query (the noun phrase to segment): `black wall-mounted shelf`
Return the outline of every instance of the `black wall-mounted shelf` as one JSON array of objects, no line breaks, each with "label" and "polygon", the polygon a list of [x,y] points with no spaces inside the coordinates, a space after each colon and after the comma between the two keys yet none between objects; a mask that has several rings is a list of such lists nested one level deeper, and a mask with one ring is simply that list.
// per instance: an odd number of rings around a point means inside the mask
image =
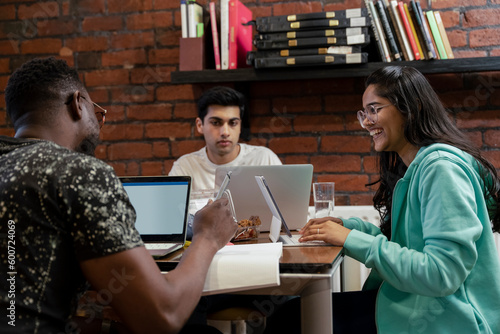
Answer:
[{"label": "black wall-mounted shelf", "polygon": [[393,65],[414,67],[424,74],[451,73],[477,72],[490,71],[500,71],[500,57],[483,57],[479,58],[465,58],[442,60],[416,61],[407,61],[386,63],[382,62],[374,62],[357,65],[325,66],[286,68],[274,68],[257,70],[253,68],[246,68],[231,70],[218,70],[184,71],[172,72],[171,77],[172,83],[181,84],[207,83],[230,82],[248,82],[282,80],[294,80],[317,79],[334,78],[365,77],[377,69],[381,67]]}]

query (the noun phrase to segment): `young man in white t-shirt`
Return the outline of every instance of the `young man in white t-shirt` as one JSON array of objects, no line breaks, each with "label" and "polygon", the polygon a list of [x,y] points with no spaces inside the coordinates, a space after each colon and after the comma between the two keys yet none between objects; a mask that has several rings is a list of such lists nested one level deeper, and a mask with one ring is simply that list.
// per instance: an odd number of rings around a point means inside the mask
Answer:
[{"label": "young man in white t-shirt", "polygon": [[244,96],[235,90],[228,87],[219,86],[206,91],[200,98],[198,102],[198,118],[196,118],[196,127],[198,132],[204,136],[206,146],[195,152],[181,156],[174,164],[168,175],[188,175],[192,177],[192,191],[213,190],[215,181],[215,170],[219,166],[254,165],[282,165],[281,161],[274,152],[265,147],[238,143],[241,130],[241,118],[244,112],[245,106]]}]

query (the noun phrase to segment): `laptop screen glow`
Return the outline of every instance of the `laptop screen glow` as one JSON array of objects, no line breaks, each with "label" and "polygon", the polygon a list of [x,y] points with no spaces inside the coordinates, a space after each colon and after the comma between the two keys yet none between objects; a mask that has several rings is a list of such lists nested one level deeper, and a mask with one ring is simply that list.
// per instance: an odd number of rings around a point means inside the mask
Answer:
[{"label": "laptop screen glow", "polygon": [[123,184],[136,211],[137,217],[136,224],[136,228],[142,236],[152,235],[175,234],[182,234],[184,226],[187,204],[186,198],[189,190],[189,182],[151,182],[125,183]]}]

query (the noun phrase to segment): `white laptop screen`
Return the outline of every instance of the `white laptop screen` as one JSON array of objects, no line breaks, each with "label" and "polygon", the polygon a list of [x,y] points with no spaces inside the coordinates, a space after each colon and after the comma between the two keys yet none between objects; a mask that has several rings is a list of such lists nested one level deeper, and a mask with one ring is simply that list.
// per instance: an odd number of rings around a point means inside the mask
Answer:
[{"label": "white laptop screen", "polygon": [[142,178],[122,178],[122,182],[132,204],[136,211],[137,217],[135,225],[144,241],[155,241],[163,239],[183,239],[186,226],[186,218],[189,200],[190,181],[171,177],[155,177],[150,180],[145,177]]}]

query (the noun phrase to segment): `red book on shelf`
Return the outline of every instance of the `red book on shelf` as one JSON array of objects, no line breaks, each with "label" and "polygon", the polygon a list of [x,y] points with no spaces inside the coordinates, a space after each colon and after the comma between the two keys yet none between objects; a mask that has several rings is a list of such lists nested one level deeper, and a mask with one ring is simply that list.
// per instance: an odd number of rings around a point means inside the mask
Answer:
[{"label": "red book on shelf", "polygon": [[221,70],[221,61],[219,45],[218,31],[217,26],[216,11],[215,2],[210,2],[209,7],[210,14],[211,28],[213,40],[213,45],[215,62],[215,66],[216,70]]},{"label": "red book on shelf", "polygon": [[252,50],[253,36],[252,25],[244,25],[253,19],[252,12],[238,0],[230,0],[229,3],[229,69],[234,69],[243,67],[247,67],[246,62],[246,56],[247,52]]},{"label": "red book on shelf", "polygon": [[404,2],[400,1],[398,3],[398,8],[406,33],[408,39],[415,58],[415,60],[420,60],[421,56],[412,31],[404,6]]}]

